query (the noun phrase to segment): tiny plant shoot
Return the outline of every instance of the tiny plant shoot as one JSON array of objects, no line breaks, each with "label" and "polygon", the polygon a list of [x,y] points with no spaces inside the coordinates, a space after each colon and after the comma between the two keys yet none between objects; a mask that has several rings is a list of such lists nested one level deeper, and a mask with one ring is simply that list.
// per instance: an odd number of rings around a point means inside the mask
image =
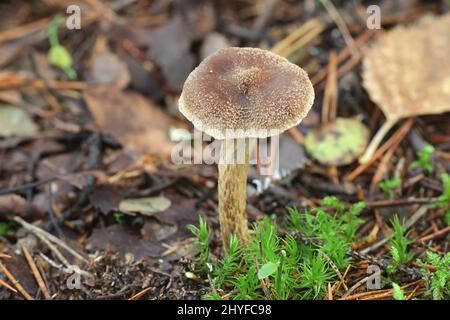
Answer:
[{"label": "tiny plant shoot", "polygon": [[435,152],[435,148],[434,147],[430,145],[426,145],[423,149],[417,153],[418,159],[411,164],[411,168],[414,169],[421,168],[425,173],[429,174],[433,173],[434,169],[432,161],[434,152]]},{"label": "tiny plant shoot", "polygon": [[398,266],[407,264],[411,261],[413,257],[412,253],[408,251],[408,246],[413,242],[407,238],[407,233],[399,219],[396,215],[392,221],[393,231],[393,236],[390,242],[391,248],[390,250],[392,258],[392,264],[388,267],[388,271],[395,272]]},{"label": "tiny plant shoot", "polygon": [[397,283],[392,283],[393,297],[394,300],[406,300],[405,296],[402,289],[401,288]]},{"label": "tiny plant shoot", "polygon": [[445,220],[448,226],[449,224],[450,226],[450,176],[446,173],[445,173],[441,175],[441,179],[443,187],[443,193],[439,196],[438,201],[436,204],[432,205],[432,207],[437,208],[445,208],[446,212],[445,213]]},{"label": "tiny plant shoot", "polygon": [[58,34],[58,29],[64,18],[62,16],[58,16],[52,20],[48,28],[48,34],[50,45],[50,49],[48,53],[48,58],[51,64],[59,68],[71,79],[76,79],[76,71],[72,67],[72,57],[65,47],[64,47],[59,43]]},{"label": "tiny plant shoot", "polygon": [[389,199],[393,199],[395,196],[395,189],[402,184],[402,182],[401,178],[396,178],[388,180],[381,182],[380,181],[379,187],[384,193],[385,197]]}]

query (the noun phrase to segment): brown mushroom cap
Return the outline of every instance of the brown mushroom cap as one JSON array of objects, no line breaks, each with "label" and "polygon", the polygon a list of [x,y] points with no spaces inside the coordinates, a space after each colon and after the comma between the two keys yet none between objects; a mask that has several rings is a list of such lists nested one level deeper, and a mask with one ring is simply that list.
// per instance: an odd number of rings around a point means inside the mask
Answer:
[{"label": "brown mushroom cap", "polygon": [[266,50],[255,48],[241,48],[231,47],[220,50],[206,58],[188,77],[184,84],[179,103],[180,112],[200,130],[217,139],[225,139],[249,137],[262,138],[278,134],[300,123],[310,109],[314,100],[314,90],[306,72],[296,65],[284,58]]}]

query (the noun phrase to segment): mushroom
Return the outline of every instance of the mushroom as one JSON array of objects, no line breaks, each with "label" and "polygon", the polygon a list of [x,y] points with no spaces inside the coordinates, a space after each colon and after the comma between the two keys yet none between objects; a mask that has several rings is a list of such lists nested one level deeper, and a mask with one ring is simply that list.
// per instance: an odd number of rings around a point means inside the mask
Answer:
[{"label": "mushroom", "polygon": [[247,237],[246,193],[249,152],[249,138],[266,138],[278,134],[300,123],[312,106],[314,99],[314,90],[306,72],[286,59],[264,49],[228,47],[220,50],[206,58],[188,77],[184,84],[179,101],[179,111],[199,130],[217,139],[222,140],[218,173],[219,217],[222,237],[225,247],[228,247],[231,235],[235,234],[240,241],[245,241]]}]

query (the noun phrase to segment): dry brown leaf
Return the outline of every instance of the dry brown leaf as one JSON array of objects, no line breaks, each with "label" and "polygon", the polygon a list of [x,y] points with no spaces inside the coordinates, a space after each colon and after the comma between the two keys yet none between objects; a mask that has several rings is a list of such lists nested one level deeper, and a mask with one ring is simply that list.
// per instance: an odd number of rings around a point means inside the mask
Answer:
[{"label": "dry brown leaf", "polygon": [[32,220],[38,218],[42,218],[43,214],[34,204],[28,203],[25,199],[18,195],[14,194],[9,194],[0,196],[0,220],[4,220],[11,219],[15,216],[19,216],[23,218],[30,219]]},{"label": "dry brown leaf", "polygon": [[128,85],[131,79],[130,72],[126,63],[121,60],[116,54],[110,52],[108,48],[104,48],[101,52],[96,52],[92,58],[91,64],[91,69],[89,75],[92,81],[96,84],[108,85],[113,86],[119,89],[125,89]]},{"label": "dry brown leaf", "polygon": [[152,242],[142,239],[139,235],[134,233],[128,228],[118,224],[114,224],[105,228],[99,229],[98,228],[94,229],[91,236],[87,239],[87,243],[90,247],[107,251],[117,252],[123,257],[128,254],[132,254],[136,260],[143,259],[159,258],[164,249],[158,242]]},{"label": "dry brown leaf", "polygon": [[418,23],[412,26],[399,26],[383,35],[376,43],[367,50],[363,63],[363,83],[373,101],[380,107],[387,118],[386,122],[373,139],[365,154],[359,161],[364,162],[369,160],[371,155],[384,136],[397,121],[403,118],[428,114],[439,114],[450,110],[450,61],[449,57],[450,47],[450,14],[439,16],[429,16],[424,18]]},{"label": "dry brown leaf", "polygon": [[171,205],[171,201],[167,198],[162,196],[157,197],[135,198],[122,199],[119,204],[119,208],[118,208],[121,212],[128,213],[133,213],[137,212],[144,215],[152,215],[158,212],[162,212],[168,209]]},{"label": "dry brown leaf", "polygon": [[117,139],[118,139],[125,148],[134,150],[144,154],[149,153],[157,155],[163,158],[170,157],[171,151],[174,145],[169,138],[169,127],[178,125],[158,107],[142,96],[138,94],[130,92],[123,92],[111,87],[104,87],[85,92],[84,97],[98,125],[102,131],[110,133]]}]

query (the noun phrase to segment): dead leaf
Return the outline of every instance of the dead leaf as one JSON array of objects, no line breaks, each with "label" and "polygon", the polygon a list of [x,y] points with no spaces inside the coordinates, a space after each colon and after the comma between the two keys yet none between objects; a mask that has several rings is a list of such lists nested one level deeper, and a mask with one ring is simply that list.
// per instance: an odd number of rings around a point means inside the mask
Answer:
[{"label": "dead leaf", "polygon": [[101,212],[104,214],[107,214],[112,211],[117,209],[122,198],[120,194],[113,186],[109,185],[96,185],[93,189],[89,196],[91,204]]},{"label": "dead leaf", "polygon": [[162,212],[170,208],[171,204],[170,200],[164,197],[160,196],[161,197],[153,197],[141,198],[127,199],[121,200],[119,206],[119,210],[123,212],[130,213],[136,212],[145,215],[151,215],[158,212]]},{"label": "dead leaf", "polygon": [[19,136],[30,136],[34,135],[38,132],[38,128],[29,115],[22,109],[7,105],[0,105],[0,137]]},{"label": "dead leaf", "polygon": [[382,139],[397,121],[403,118],[429,114],[439,114],[450,110],[450,60],[448,56],[450,49],[450,38],[448,32],[450,28],[450,14],[439,16],[427,16],[414,25],[410,26],[399,26],[381,36],[376,43],[367,50],[363,62],[363,83],[373,101],[380,107],[387,119],[373,139],[365,154],[360,160],[362,163],[368,161]]},{"label": "dead leaf", "polygon": [[315,160],[323,164],[331,166],[337,166],[348,165],[357,159],[365,151],[369,137],[369,130],[356,118],[337,118],[334,122],[330,122],[312,130],[308,134],[305,139],[305,147]]},{"label": "dead leaf", "polygon": [[72,173],[61,175],[58,176],[59,179],[63,181],[67,182],[73,186],[81,190],[88,186],[89,183],[91,178],[95,178],[98,183],[101,183],[107,180],[107,178],[104,172],[99,170],[96,170],[92,171],[87,171]]},{"label": "dead leaf", "polygon": [[19,216],[25,219],[29,219],[34,220],[43,216],[43,213],[34,205],[28,202],[23,198],[18,195],[14,194],[9,194],[0,196],[0,220],[7,220],[11,219],[15,216]]},{"label": "dead leaf", "polygon": [[160,241],[165,239],[176,233],[178,229],[176,225],[170,224],[162,223],[156,219],[151,219],[145,223],[141,229],[141,233],[142,237],[146,240],[153,241]]},{"label": "dead leaf", "polygon": [[132,254],[136,260],[147,258],[158,258],[165,248],[158,244],[143,240],[138,235],[134,234],[126,227],[116,224],[100,229],[94,229],[92,235],[88,238],[87,243],[91,247],[107,251],[117,252],[123,257],[128,254]]},{"label": "dead leaf", "polygon": [[174,195],[170,197],[171,203],[172,201],[172,206],[165,211],[160,213],[156,213],[152,216],[162,223],[169,225],[177,225],[177,232],[171,236],[171,239],[180,238],[187,238],[193,235],[188,231],[187,226],[190,224],[198,224],[198,216],[199,214],[197,208],[195,207],[196,199],[189,199],[182,197],[178,195]]},{"label": "dead leaf", "polygon": [[154,31],[154,36],[149,53],[150,57],[157,65],[161,67],[163,73],[169,84],[175,89],[181,90],[184,82],[191,71],[193,70],[195,62],[194,56],[190,52],[190,48],[192,40],[192,34],[189,29],[180,18],[177,18]]},{"label": "dead leaf", "polygon": [[159,108],[140,95],[132,92],[123,92],[110,88],[100,88],[85,92],[84,97],[97,123],[101,130],[110,133],[126,148],[132,149],[144,154],[151,153],[159,156],[163,158],[170,157],[171,151],[174,145],[169,139],[169,131],[170,127],[176,125],[176,121],[173,120],[168,116]]},{"label": "dead leaf", "polygon": [[416,25],[407,27],[401,26],[395,28],[383,36],[368,50],[364,59],[363,82],[371,97],[383,111],[387,119],[397,120],[401,118],[427,114],[438,114],[443,112],[450,111],[450,60],[448,54],[450,50],[450,38],[448,32],[450,28],[450,13],[439,17],[427,17],[423,19]]},{"label": "dead leaf", "polygon": [[124,89],[128,86],[131,76],[127,64],[120,60],[118,56],[105,48],[102,52],[98,53],[94,53],[92,60],[92,64],[90,72],[89,77],[93,82],[97,84],[108,85],[112,86],[118,89]]},{"label": "dead leaf", "polygon": [[296,142],[294,140],[291,136],[287,134],[280,135],[280,137],[279,163],[280,171],[286,173],[291,172],[295,170],[304,168],[306,160],[304,149]]}]

